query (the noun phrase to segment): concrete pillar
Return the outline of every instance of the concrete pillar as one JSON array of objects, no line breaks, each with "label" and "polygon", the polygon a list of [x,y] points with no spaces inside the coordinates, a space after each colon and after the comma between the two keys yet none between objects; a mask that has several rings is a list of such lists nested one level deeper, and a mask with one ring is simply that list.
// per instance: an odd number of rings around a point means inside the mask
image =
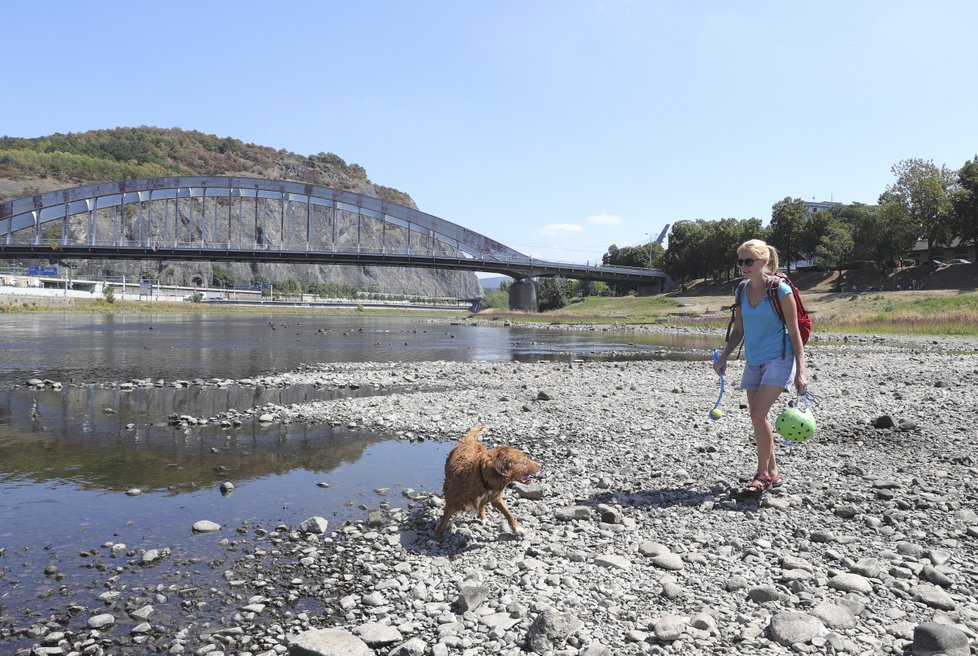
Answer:
[{"label": "concrete pillar", "polygon": [[509,287],[509,309],[514,310],[532,312],[538,312],[537,289],[537,283],[533,279],[528,278],[516,281]]}]

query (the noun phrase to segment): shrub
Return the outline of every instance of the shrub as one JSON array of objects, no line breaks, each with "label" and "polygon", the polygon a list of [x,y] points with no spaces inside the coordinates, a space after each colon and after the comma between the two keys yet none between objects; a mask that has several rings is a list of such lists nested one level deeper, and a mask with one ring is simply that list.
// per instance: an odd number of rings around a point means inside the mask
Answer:
[{"label": "shrub", "polygon": [[114,292],[114,288],[112,284],[103,286],[102,294],[106,302],[112,304],[115,300]]}]

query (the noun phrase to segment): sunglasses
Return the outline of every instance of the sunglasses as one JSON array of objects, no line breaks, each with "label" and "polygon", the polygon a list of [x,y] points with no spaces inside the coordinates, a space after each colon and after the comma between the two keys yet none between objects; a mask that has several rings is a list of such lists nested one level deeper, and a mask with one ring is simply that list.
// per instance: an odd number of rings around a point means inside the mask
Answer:
[{"label": "sunglasses", "polygon": [[739,266],[753,266],[756,260],[753,258],[748,258],[742,259],[738,258],[736,261]]}]

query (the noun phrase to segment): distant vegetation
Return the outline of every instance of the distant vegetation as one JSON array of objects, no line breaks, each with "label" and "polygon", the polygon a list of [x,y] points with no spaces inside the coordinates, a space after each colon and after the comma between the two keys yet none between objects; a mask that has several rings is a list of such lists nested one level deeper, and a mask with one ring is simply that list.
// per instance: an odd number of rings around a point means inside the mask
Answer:
[{"label": "distant vegetation", "polygon": [[[245,143],[237,139],[172,128],[137,127],[52,135],[36,138],[0,137],[0,177],[19,179],[35,177],[50,177],[77,184],[109,180],[135,179],[174,175],[249,175],[257,177],[287,177],[298,181],[343,188],[352,188],[368,180],[366,170],[358,164],[348,163],[333,153],[322,152],[308,157],[281,150]],[[380,198],[404,205],[413,206],[410,196],[396,189],[374,185]],[[278,170],[285,161],[295,163],[289,170],[299,174],[287,176]]]}]

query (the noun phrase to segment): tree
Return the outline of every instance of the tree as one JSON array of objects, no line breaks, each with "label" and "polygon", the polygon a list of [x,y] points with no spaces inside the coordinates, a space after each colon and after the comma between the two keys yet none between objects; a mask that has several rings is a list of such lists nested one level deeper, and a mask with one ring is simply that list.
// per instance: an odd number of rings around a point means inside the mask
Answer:
[{"label": "tree", "polygon": [[555,309],[559,309],[567,305],[569,299],[573,294],[574,282],[557,276],[540,278],[538,282],[537,297],[538,307],[541,312]]},{"label": "tree", "polygon": [[972,245],[978,250],[978,154],[974,159],[965,163],[958,173],[957,186],[952,196],[953,218],[953,225],[955,233],[964,241],[970,238]]},{"label": "tree", "polygon": [[846,262],[852,259],[854,244],[851,229],[845,224],[837,220],[831,220],[825,226],[821,240],[813,251],[819,261],[837,271],[841,274]]},{"label": "tree", "polygon": [[807,208],[801,199],[787,197],[773,205],[772,210],[771,229],[772,227],[771,241],[778,250],[780,258],[791,273],[790,265],[792,261],[800,259],[806,253],[802,253],[803,230],[807,216]]},{"label": "tree", "polygon": [[[607,252],[602,257],[602,264],[606,266],[621,266],[641,268],[658,268],[662,261],[664,250],[660,244],[653,243],[649,245],[628,246],[620,248],[613,244],[609,247]],[[612,285],[616,293],[623,294],[637,289],[637,283],[616,283]]]},{"label": "tree", "polygon": [[886,268],[895,260],[902,259],[902,255],[912,249],[920,235],[918,223],[911,215],[908,207],[902,201],[885,191],[880,198],[881,202],[876,213],[876,230],[875,241],[871,242],[875,245],[875,253],[873,258]]},{"label": "tree", "polygon": [[683,288],[688,279],[704,274],[706,270],[705,263],[702,256],[707,239],[703,221],[691,221],[686,220],[673,223],[669,237],[669,246],[663,260],[663,269],[672,277],[678,279]]},{"label": "tree", "polygon": [[212,286],[230,288],[235,285],[236,280],[230,269],[217,263],[212,263]]},{"label": "tree", "polygon": [[114,289],[113,285],[109,284],[104,286],[102,292],[103,296],[107,303],[112,304],[115,302]]},{"label": "tree", "polygon": [[918,229],[918,236],[927,239],[928,259],[933,257],[935,247],[949,244],[952,235],[950,194],[954,184],[954,174],[942,165],[939,169],[932,160],[912,159],[905,159],[893,166],[891,170],[898,179],[881,195],[880,203],[889,202],[902,204]]}]

